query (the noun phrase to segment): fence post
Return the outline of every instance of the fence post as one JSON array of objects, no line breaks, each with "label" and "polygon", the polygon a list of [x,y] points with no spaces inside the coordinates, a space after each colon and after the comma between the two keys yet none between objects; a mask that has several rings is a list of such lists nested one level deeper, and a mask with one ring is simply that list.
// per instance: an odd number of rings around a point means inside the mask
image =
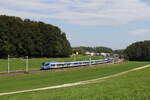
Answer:
[{"label": "fence post", "polygon": [[8,63],[7,72],[9,75],[10,71],[10,56],[8,54]]},{"label": "fence post", "polygon": [[29,69],[28,66],[29,68],[28,63],[28,56],[26,56],[26,72],[30,71],[29,70]]}]

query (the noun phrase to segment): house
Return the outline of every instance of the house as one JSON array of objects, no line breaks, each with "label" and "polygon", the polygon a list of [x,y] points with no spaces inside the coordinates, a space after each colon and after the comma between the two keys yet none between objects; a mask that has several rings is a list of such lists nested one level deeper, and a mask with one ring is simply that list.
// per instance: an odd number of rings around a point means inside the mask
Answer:
[{"label": "house", "polygon": [[111,55],[110,53],[101,53],[100,55],[104,57],[107,57]]},{"label": "house", "polygon": [[97,54],[93,52],[85,52],[86,55],[91,56],[95,56]]}]

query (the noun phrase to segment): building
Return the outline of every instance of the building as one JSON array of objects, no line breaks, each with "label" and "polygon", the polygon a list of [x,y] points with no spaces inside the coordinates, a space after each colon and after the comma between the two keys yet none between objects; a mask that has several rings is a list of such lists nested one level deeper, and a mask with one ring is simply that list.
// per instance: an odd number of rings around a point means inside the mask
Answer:
[{"label": "building", "polygon": [[107,57],[111,55],[110,53],[101,53],[100,55],[104,57]]}]

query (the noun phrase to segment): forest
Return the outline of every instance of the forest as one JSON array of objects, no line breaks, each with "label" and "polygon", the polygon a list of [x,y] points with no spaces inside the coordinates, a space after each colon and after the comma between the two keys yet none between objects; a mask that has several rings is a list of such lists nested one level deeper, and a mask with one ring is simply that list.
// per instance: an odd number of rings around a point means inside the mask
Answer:
[{"label": "forest", "polygon": [[65,57],[69,56],[72,52],[72,49],[69,42],[66,37],[66,35],[65,33],[61,31],[61,29],[56,26],[50,25],[52,24],[47,24],[43,22],[32,21],[29,19],[22,19],[18,17],[2,15],[0,15],[0,58],[4,58],[8,56],[9,55],[17,57],[23,56],[36,57]]}]

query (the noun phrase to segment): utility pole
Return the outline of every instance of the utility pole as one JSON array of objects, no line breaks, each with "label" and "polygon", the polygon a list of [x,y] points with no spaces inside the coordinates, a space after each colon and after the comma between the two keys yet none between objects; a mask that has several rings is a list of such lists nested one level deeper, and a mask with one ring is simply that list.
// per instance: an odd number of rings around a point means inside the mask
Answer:
[{"label": "utility pole", "polygon": [[74,54],[74,61],[76,61],[76,54]]},{"label": "utility pole", "polygon": [[90,54],[89,62],[89,66],[91,66],[91,56]]},{"label": "utility pole", "polygon": [[9,75],[10,71],[10,56],[8,54],[8,65],[7,72]]}]

